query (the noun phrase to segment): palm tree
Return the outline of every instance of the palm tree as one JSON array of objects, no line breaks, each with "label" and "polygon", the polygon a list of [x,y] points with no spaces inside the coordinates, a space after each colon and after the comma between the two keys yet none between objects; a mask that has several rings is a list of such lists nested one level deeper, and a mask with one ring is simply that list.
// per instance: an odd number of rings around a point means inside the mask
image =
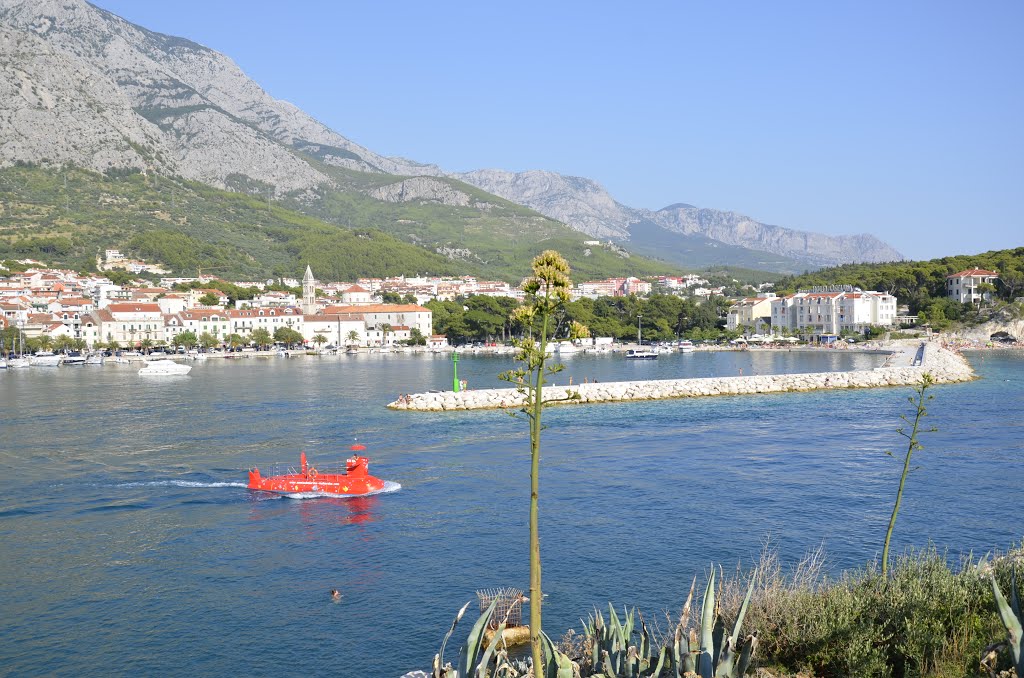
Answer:
[{"label": "palm tree", "polygon": [[140,348],[142,349],[144,353],[148,354],[150,350],[153,346],[153,341],[147,336],[141,340],[140,344]]},{"label": "palm tree", "polygon": [[40,350],[47,351],[53,346],[53,340],[51,336],[43,334],[37,338],[37,344]]},{"label": "palm tree", "polygon": [[383,323],[378,326],[382,333],[382,345],[387,345],[387,338],[389,333],[392,329],[392,326],[388,323]]},{"label": "palm tree", "polygon": [[318,348],[323,345],[327,343],[327,338],[322,334],[316,334],[312,339],[312,341]]},{"label": "palm tree", "polygon": [[245,339],[240,335],[236,333],[231,333],[227,338],[227,342],[229,346],[233,349],[240,347],[246,343]]},{"label": "palm tree", "polygon": [[358,345],[359,339],[359,333],[354,330],[350,330],[347,335],[347,340],[350,345]]}]

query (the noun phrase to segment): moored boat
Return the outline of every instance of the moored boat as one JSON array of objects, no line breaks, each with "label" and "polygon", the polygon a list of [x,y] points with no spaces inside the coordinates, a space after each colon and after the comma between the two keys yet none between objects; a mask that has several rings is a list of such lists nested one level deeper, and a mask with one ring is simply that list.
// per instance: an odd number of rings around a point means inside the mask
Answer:
[{"label": "moored boat", "polygon": [[308,463],[305,452],[300,453],[300,468],[289,467],[282,473],[278,473],[276,468],[271,476],[263,476],[256,466],[248,472],[248,489],[286,494],[319,493],[334,495],[353,496],[364,495],[380,491],[385,488],[385,481],[370,475],[368,471],[369,459],[358,454],[366,448],[358,444],[352,446],[353,455],[346,459],[343,465],[318,468]]},{"label": "moored boat", "polygon": [[693,352],[695,348],[694,344],[688,340],[681,340],[678,345],[679,351],[685,353]]},{"label": "moored boat", "polygon": [[188,374],[192,368],[191,366],[178,363],[171,360],[157,360],[159,361],[146,362],[145,366],[138,371],[138,374],[144,376],[183,376]]},{"label": "moored boat", "polygon": [[658,358],[658,354],[655,350],[647,348],[641,348],[637,349],[628,349],[625,356],[626,359],[637,360],[649,360]]},{"label": "moored boat", "polygon": [[48,367],[59,367],[62,361],[62,356],[49,351],[39,351],[31,359],[31,366]]},{"label": "moored boat", "polygon": [[571,341],[559,341],[554,348],[554,352],[561,356],[569,355],[577,353],[580,349],[576,344]]}]

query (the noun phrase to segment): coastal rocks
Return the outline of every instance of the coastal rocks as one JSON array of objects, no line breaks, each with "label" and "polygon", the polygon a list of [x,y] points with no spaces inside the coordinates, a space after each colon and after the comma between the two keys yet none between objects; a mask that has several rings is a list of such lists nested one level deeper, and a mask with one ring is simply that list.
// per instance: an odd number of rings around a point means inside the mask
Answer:
[{"label": "coastal rocks", "polygon": [[[580,404],[765,393],[799,392],[826,389],[855,388],[869,388],[912,385],[919,383],[924,372],[930,374],[936,383],[955,383],[973,380],[975,376],[967,361],[959,354],[937,346],[927,346],[923,351],[922,364],[914,365],[918,352],[917,344],[902,346],[886,360],[886,366],[868,370],[798,374],[787,374],[581,384],[570,386],[549,386],[544,389],[544,399],[569,404]],[[387,406],[392,409],[420,411],[438,411],[519,408],[525,403],[525,395],[509,388],[466,391],[412,394]]]}]

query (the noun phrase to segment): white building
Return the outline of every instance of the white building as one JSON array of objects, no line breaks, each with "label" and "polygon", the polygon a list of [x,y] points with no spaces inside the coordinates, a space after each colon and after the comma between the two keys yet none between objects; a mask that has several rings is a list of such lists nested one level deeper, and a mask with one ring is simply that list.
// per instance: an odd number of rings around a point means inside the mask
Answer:
[{"label": "white building", "polygon": [[869,326],[893,326],[896,321],[897,301],[895,297],[884,292],[851,290],[802,292],[771,299],[771,322],[772,332],[777,334],[785,330],[802,334],[837,335],[844,331],[864,332]]},{"label": "white building", "polygon": [[104,342],[114,341],[123,346],[138,347],[144,339],[148,339],[153,343],[160,343],[165,340],[163,315],[159,305],[155,303],[112,303],[90,315],[98,321],[100,335]]},{"label": "white building", "polygon": [[770,292],[756,297],[751,297],[740,300],[731,306],[727,315],[727,329],[734,331],[741,327],[751,328],[755,332],[761,332],[761,325],[770,325],[771,309],[771,301],[776,296]]},{"label": "white building", "polygon": [[979,303],[983,300],[988,301],[991,296],[989,292],[979,291],[978,286],[982,284],[994,284],[998,277],[998,272],[981,269],[968,269],[946,276],[946,287],[947,297],[961,303]]},{"label": "white building", "polygon": [[[367,336],[374,330],[379,330],[385,324],[390,325],[392,329],[400,327],[411,329],[418,329],[422,336],[427,337],[432,336],[432,310],[413,304],[372,304],[353,306],[330,306],[324,309],[323,315],[338,315],[345,319],[357,320],[362,319],[367,329]],[[389,335],[388,343],[393,342]]]}]

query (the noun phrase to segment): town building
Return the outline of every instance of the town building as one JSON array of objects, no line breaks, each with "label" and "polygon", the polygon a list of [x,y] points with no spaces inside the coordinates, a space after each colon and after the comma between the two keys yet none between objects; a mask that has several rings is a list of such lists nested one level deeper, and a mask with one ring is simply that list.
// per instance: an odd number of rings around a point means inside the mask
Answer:
[{"label": "town building", "polygon": [[817,288],[811,291],[802,291],[781,297],[775,297],[770,300],[770,313],[771,331],[776,334],[787,332],[811,335],[838,335],[845,331],[863,333],[871,326],[892,326],[896,323],[897,298],[885,292],[865,291],[847,286],[841,289]]},{"label": "town building", "polygon": [[976,269],[968,269],[946,276],[946,291],[947,297],[961,303],[970,303],[977,304],[991,299],[991,292],[979,290],[980,285],[985,284],[994,285],[998,277],[998,272],[974,268]]},{"label": "town building", "polygon": [[748,328],[752,331],[758,333],[762,332],[764,328],[771,325],[771,302],[776,296],[772,293],[765,293],[754,297],[750,297],[739,300],[728,310],[727,319],[727,329],[734,331],[740,328]]}]

